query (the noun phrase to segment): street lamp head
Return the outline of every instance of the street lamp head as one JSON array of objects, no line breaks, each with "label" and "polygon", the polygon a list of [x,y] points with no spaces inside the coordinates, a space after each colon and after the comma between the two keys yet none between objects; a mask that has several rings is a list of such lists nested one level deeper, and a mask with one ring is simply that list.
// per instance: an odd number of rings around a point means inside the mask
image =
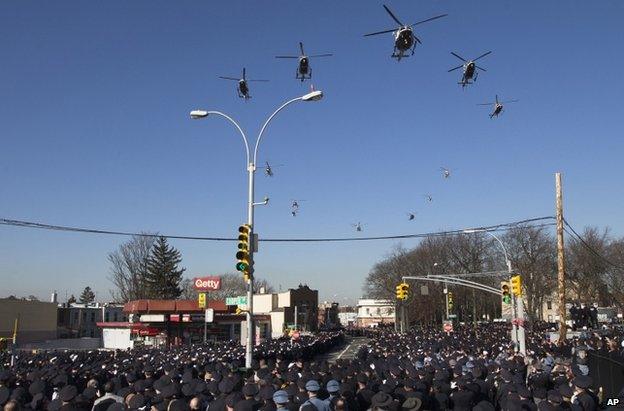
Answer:
[{"label": "street lamp head", "polygon": [[323,96],[323,92],[319,90],[317,90],[309,93],[301,97],[301,100],[306,101],[316,101],[321,100]]},{"label": "street lamp head", "polygon": [[204,118],[208,116],[208,112],[204,110],[194,110],[190,112],[190,115],[191,119],[199,119]]}]

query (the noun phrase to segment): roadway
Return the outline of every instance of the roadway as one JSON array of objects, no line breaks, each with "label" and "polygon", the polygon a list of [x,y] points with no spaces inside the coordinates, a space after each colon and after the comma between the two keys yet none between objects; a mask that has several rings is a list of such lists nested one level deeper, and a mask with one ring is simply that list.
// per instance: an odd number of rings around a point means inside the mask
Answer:
[{"label": "roadway", "polygon": [[316,361],[323,361],[334,362],[339,359],[344,359],[351,360],[356,358],[357,353],[362,346],[367,344],[370,340],[369,338],[365,337],[355,337],[347,336],[343,345],[330,352],[320,355],[315,358]]}]

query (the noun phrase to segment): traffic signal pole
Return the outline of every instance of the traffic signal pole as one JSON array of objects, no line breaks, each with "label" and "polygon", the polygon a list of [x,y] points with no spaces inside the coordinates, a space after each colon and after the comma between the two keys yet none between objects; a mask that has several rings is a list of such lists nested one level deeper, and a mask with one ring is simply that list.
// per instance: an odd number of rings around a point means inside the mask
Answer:
[{"label": "traffic signal pole", "polygon": [[254,329],[253,320],[253,296],[254,270],[253,266],[255,249],[254,248],[254,207],[257,205],[264,205],[268,204],[268,198],[259,203],[254,203],[254,177],[256,169],[257,159],[259,144],[268,125],[271,121],[282,109],[291,104],[300,101],[318,101],[322,99],[323,95],[322,91],[316,90],[302,96],[287,101],[275,110],[268,118],[263,125],[256,140],[253,155],[251,157],[249,142],[244,132],[235,120],[227,115],[217,111],[195,110],[191,111],[190,115],[192,119],[199,119],[207,117],[210,115],[217,115],[226,119],[235,126],[241,135],[245,145],[248,176],[248,214],[247,223],[250,229],[249,242],[249,259],[247,295],[247,334],[245,361],[246,368],[251,368],[253,351],[253,334]]},{"label": "traffic signal pole", "polygon": [[248,165],[249,185],[248,190],[249,195],[248,202],[248,223],[251,229],[249,242],[250,246],[249,253],[249,276],[247,292],[247,312],[246,316],[247,320],[247,337],[245,361],[245,367],[249,369],[252,367],[253,344],[253,333],[254,329],[253,318],[253,298],[254,266],[253,262],[254,260],[253,235],[254,219],[254,178],[256,167],[254,163],[250,162]]}]

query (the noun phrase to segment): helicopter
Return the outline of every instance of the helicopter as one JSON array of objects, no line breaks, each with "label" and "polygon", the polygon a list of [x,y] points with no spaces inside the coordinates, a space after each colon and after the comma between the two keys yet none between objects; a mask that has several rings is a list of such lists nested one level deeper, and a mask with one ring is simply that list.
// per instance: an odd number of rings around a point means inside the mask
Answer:
[{"label": "helicopter", "polygon": [[237,81],[238,83],[237,91],[240,98],[244,98],[246,100],[250,99],[251,97],[249,93],[249,88],[247,83],[252,81],[257,82],[267,82],[270,80],[266,80],[246,79],[246,70],[244,67],[242,70],[242,78],[238,79],[233,77],[219,76],[219,78],[229,80]]},{"label": "helicopter", "polygon": [[432,202],[433,199],[431,195],[429,194],[424,194],[423,197],[424,197],[426,201],[431,202]]},{"label": "helicopter", "polygon": [[396,58],[398,62],[404,57],[408,57],[407,51],[412,51],[409,55],[413,55],[417,43],[422,43],[420,39],[416,36],[415,36],[412,28],[417,25],[440,18],[447,16],[447,14],[443,14],[408,25],[403,24],[392,12],[386,5],[383,5],[384,9],[399,26],[398,28],[392,29],[366,34],[363,36],[371,36],[393,32],[394,34],[394,51],[391,57]]},{"label": "helicopter", "polygon": [[306,79],[312,79],[312,70],[310,66],[309,60],[310,58],[325,57],[329,57],[334,55],[330,53],[323,54],[309,55],[309,56],[305,54],[302,42],[299,42],[300,52],[301,50],[301,55],[297,56],[284,55],[280,56],[276,56],[276,58],[283,59],[298,59],[298,67],[296,73],[296,79],[300,79],[302,83]]},{"label": "helicopter", "polygon": [[417,212],[409,212],[408,214],[407,212],[408,220],[409,221],[411,221],[415,219],[416,213]]},{"label": "helicopter", "polygon": [[443,176],[446,180],[447,179],[451,177],[451,170],[445,167],[440,167],[441,172],[442,170]]},{"label": "helicopter", "polygon": [[359,232],[363,231],[362,225],[359,221],[357,224],[351,224],[352,228],[353,226],[357,232]]},{"label": "helicopter", "polygon": [[498,100],[498,96],[496,94],[495,98],[495,102],[493,103],[486,103],[476,104],[481,106],[486,105],[494,105],[494,110],[489,116],[491,120],[493,117],[497,117],[502,113],[503,109],[503,104],[517,102],[520,100],[514,100],[500,101]]},{"label": "helicopter", "polygon": [[448,70],[448,73],[463,67],[463,72],[461,81],[457,84],[461,84],[463,89],[467,85],[476,82],[478,75],[477,69],[484,71],[488,71],[481,67],[476,65],[476,61],[492,53],[492,51],[489,51],[472,60],[467,60],[452,51],[451,54],[464,62],[464,64],[458,66]]},{"label": "helicopter", "polygon": [[283,165],[281,164],[272,166],[268,161],[265,161],[265,166],[264,171],[266,176],[269,177],[273,177],[274,175],[273,168],[276,167],[280,167]]}]

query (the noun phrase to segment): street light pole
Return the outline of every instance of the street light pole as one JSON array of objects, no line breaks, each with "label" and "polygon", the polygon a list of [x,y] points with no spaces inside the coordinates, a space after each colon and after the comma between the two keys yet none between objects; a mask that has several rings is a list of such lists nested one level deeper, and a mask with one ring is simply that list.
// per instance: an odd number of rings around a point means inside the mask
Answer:
[{"label": "street light pole", "polygon": [[[524,321],[523,302],[521,297],[517,298],[513,295],[512,302],[512,309],[514,320],[516,319],[520,320],[520,324],[516,325],[515,320],[512,324],[512,340],[516,343],[517,347],[521,354],[526,355],[526,348],[524,328],[522,322]],[[482,232],[487,234],[496,240],[500,245],[503,251],[508,273],[508,280],[510,281],[513,274],[512,264],[509,258],[508,253],[504,244],[497,236],[490,231],[482,229],[471,229],[462,231],[467,234]]]},{"label": "street light pole", "polygon": [[255,175],[258,150],[260,141],[268,125],[271,121],[282,109],[291,104],[300,101],[319,101],[323,96],[322,91],[313,91],[305,95],[291,99],[283,104],[270,115],[263,125],[257,137],[252,158],[250,156],[250,148],[248,140],[244,132],[237,122],[227,115],[223,113],[216,111],[195,110],[190,113],[191,119],[197,119],[204,118],[212,114],[220,116],[225,118],[235,126],[241,135],[245,146],[246,154],[246,160],[248,175],[248,210],[247,223],[251,229],[250,237],[251,247],[249,251],[249,279],[247,287],[247,334],[245,364],[246,368],[251,368],[253,349],[253,334],[254,329],[253,318],[253,303],[254,263],[254,218],[254,207],[257,205],[267,205],[268,199],[259,203],[254,202]]}]

